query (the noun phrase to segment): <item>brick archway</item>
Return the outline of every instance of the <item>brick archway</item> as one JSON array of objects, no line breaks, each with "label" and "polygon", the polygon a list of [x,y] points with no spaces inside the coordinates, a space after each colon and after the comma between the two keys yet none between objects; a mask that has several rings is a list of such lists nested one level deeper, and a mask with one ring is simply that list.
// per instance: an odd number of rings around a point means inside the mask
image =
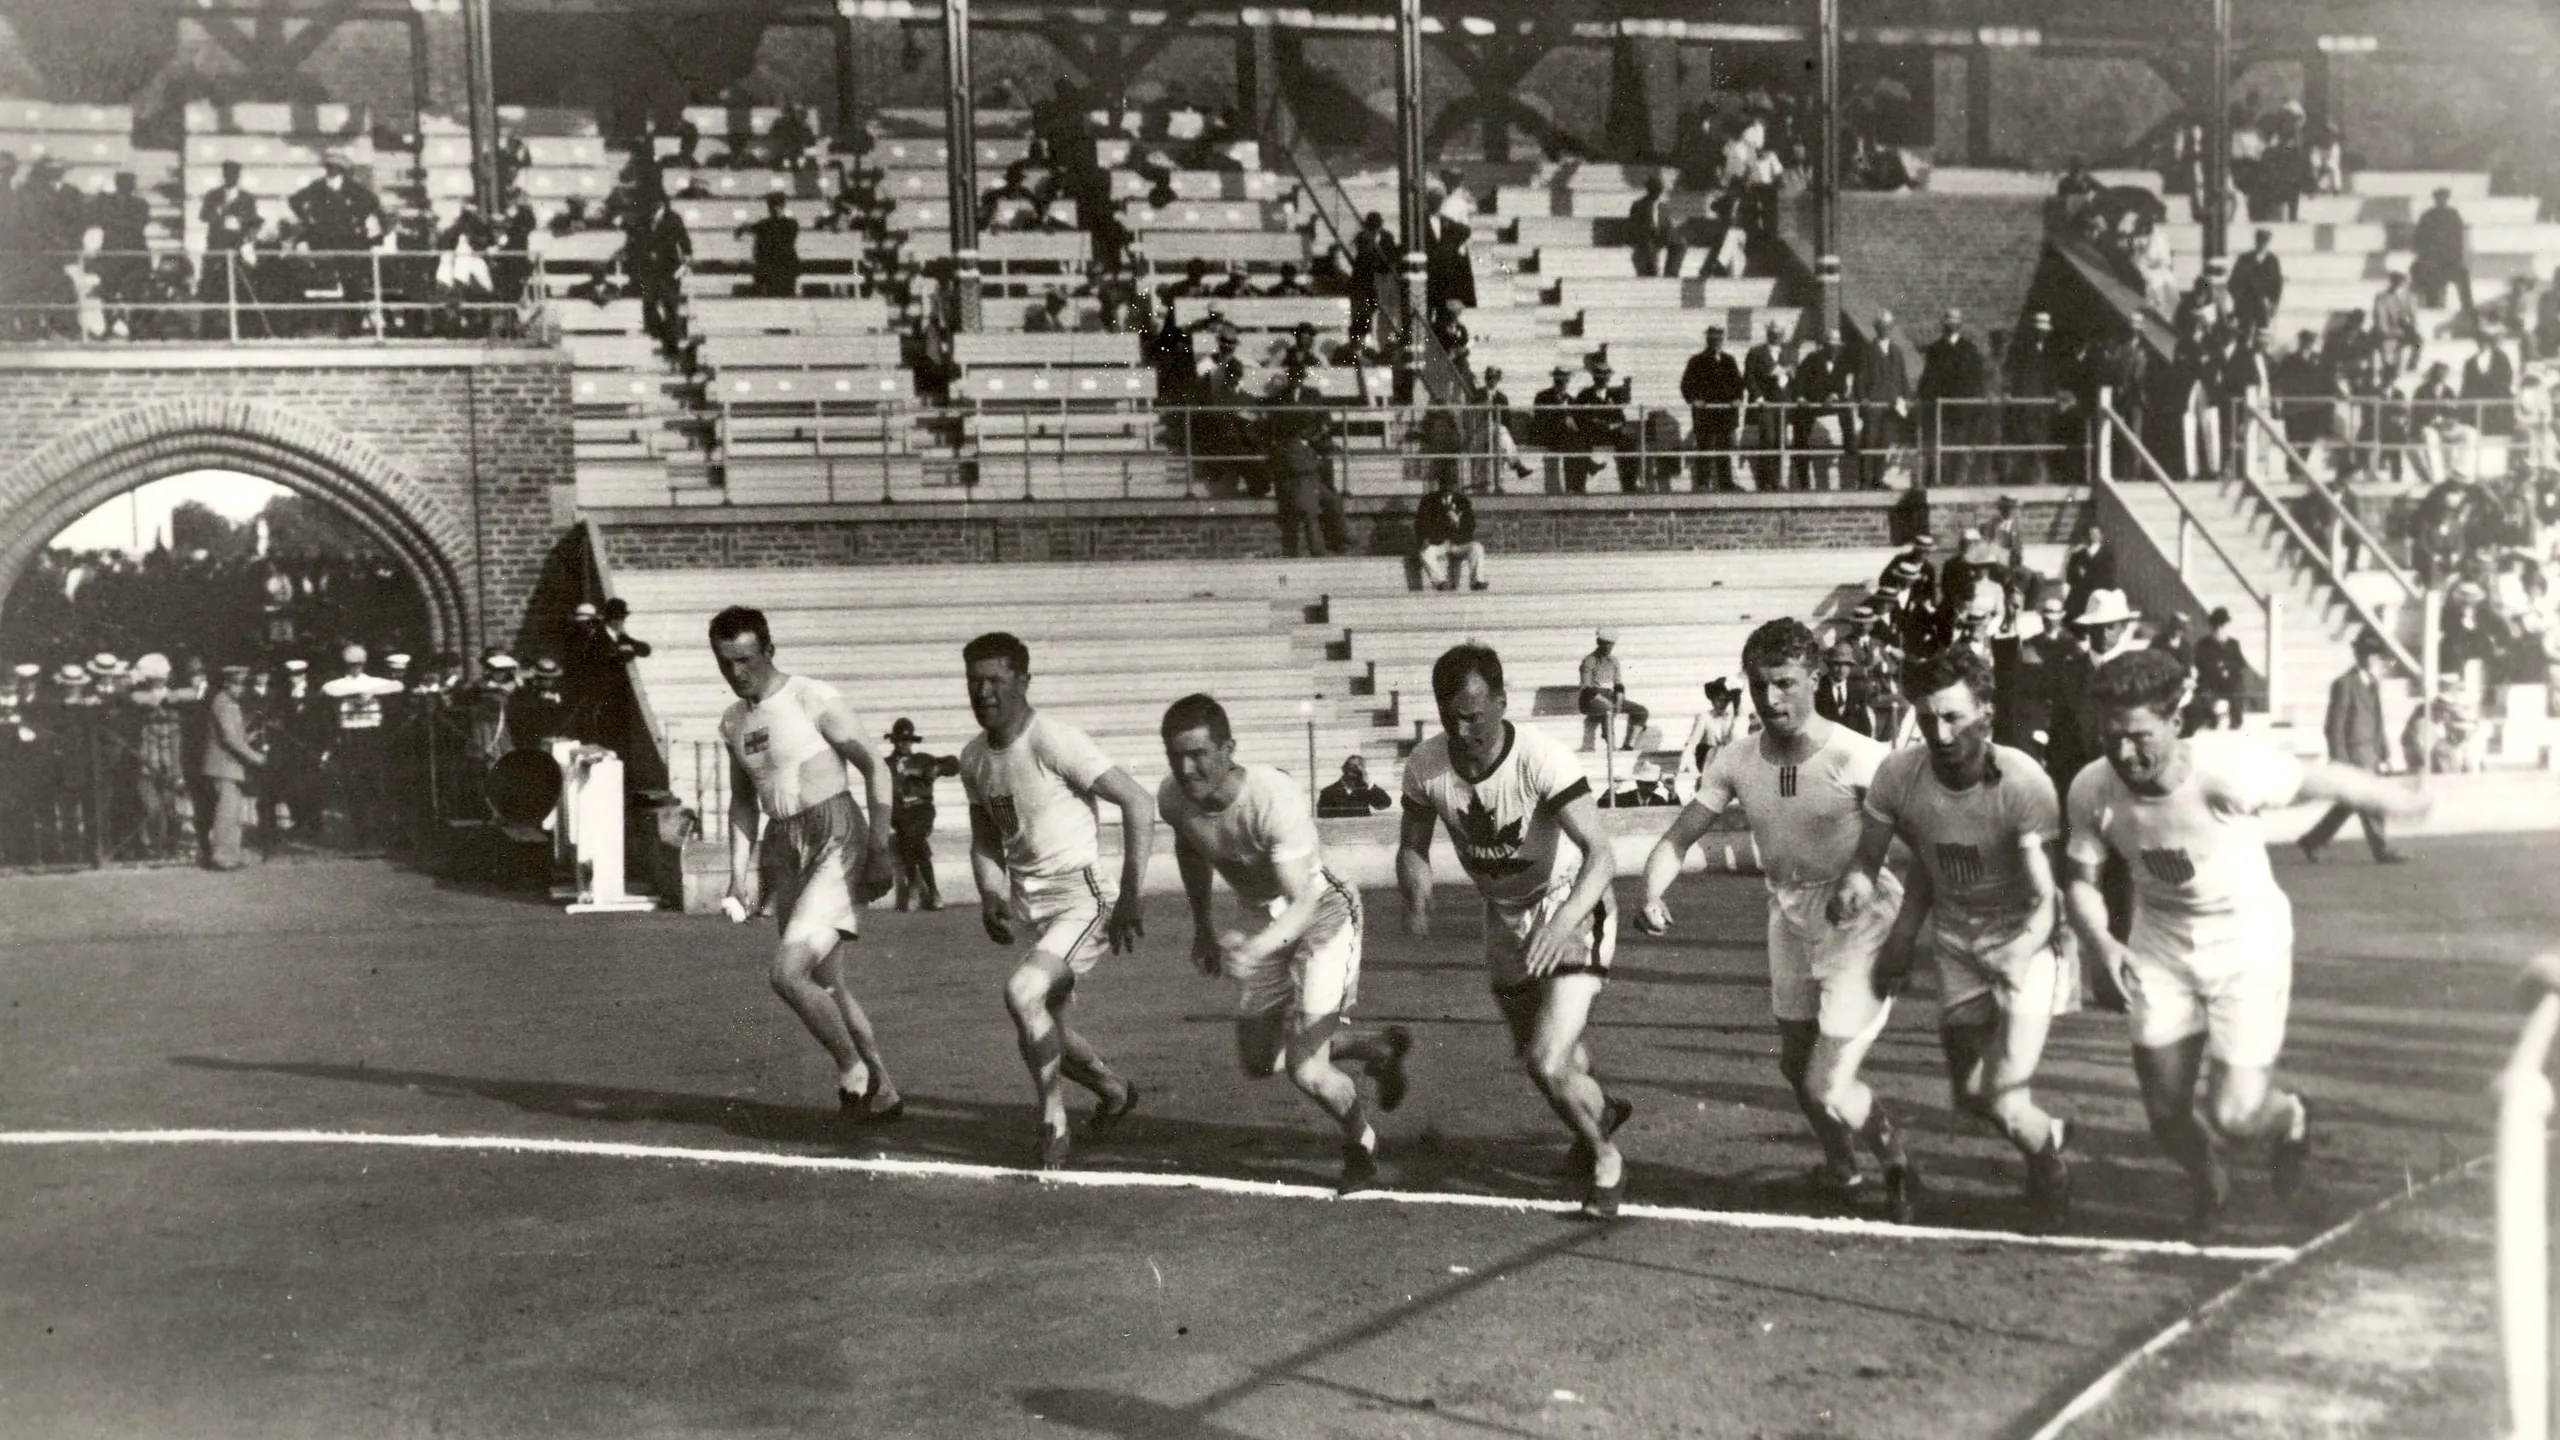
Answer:
[{"label": "brick archway", "polygon": [[469,522],[363,441],[280,405],[239,399],[181,398],[144,404],[110,414],[45,444],[0,474],[0,604],[50,538],[104,501],[143,484],[194,469],[228,469],[255,475],[334,504],[376,541],[417,588],[437,647],[464,650],[479,631],[473,593],[462,577],[473,572],[477,550]]}]

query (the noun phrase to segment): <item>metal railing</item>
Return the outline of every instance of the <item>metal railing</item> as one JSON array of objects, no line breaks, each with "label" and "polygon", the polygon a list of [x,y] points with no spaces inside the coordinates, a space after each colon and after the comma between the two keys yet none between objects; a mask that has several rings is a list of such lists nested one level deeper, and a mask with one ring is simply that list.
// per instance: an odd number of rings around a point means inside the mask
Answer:
[{"label": "metal railing", "polygon": [[[2454,475],[2483,480],[2560,469],[2560,433],[2552,419],[2524,414],[2512,400],[2420,400],[2395,394],[2338,398],[2272,397],[2271,408],[2280,434],[2291,419],[2328,411],[2327,430],[2308,446],[2308,460],[2325,460],[2340,474],[2388,475],[2428,483]],[[2246,410],[2257,407],[2247,400],[2231,402],[2222,434],[2233,437],[2247,432]],[[2442,417],[2461,428],[2438,433],[2430,423]]]},{"label": "metal railing", "polygon": [[2552,1440],[2551,1261],[2548,1228],[2548,1128],[2555,1097],[2547,1072],[2555,1039],[2560,1039],[2560,953],[2548,953],[2529,962],[2524,976],[2532,1006],[2508,1062],[2496,1083],[2495,1192],[2499,1330],[2504,1365],[2511,1440]]},{"label": "metal railing", "polygon": [[2248,422],[2257,433],[2268,454],[2284,463],[2287,473],[2304,481],[2304,493],[2312,498],[2320,515],[2324,555],[2333,574],[2342,577],[2351,570],[2346,557],[2346,543],[2353,542],[2362,554],[2398,586],[2407,600],[2421,599],[2422,587],[2396,560],[2385,545],[2344,503],[2292,444],[2272,419],[2256,407],[2249,407]]},{"label": "metal railing", "polygon": [[191,265],[183,256],[161,252],[18,252],[16,282],[0,299],[0,341],[237,342],[272,340],[527,339],[542,335],[545,297],[538,257],[529,252],[375,250],[297,251],[207,251]]},{"label": "metal railing", "polygon": [[[2198,514],[2131,427],[2113,409],[2110,395],[2102,391],[2098,407],[2101,427],[2094,475],[2098,492],[2124,512],[2128,531],[2144,533],[2124,497],[2123,484],[2115,475],[2114,456],[2119,444],[2134,458],[2141,472],[2135,483],[2147,480],[2171,499],[2179,518],[2171,553],[2163,557],[2171,564],[2178,599],[2189,603],[2198,600],[2190,578],[2194,540],[2199,535],[2225,569],[2233,585],[2259,611],[2262,625],[2261,664],[2268,713],[2281,715],[2284,695],[2282,598],[2259,587]],[[2158,596],[2145,600],[2145,609],[2156,608]]]},{"label": "metal railing", "polygon": [[2376,636],[2407,675],[2423,675],[2427,673],[2383,621],[2345,584],[2341,573],[2332,565],[2326,551],[2305,532],[2287,507],[2280,503],[2247,464],[2236,468],[2237,479],[2270,515],[2285,536],[2291,540],[2314,569],[2317,578],[2347,608],[2361,626]]},{"label": "metal railing", "polygon": [[[1184,405],[1051,397],[949,404],[822,399],[721,403],[711,417],[711,439],[732,471],[777,477],[793,503],[850,503],[921,498],[918,489],[956,490],[981,499],[1123,498],[1214,499],[1263,488],[1283,417],[1326,458],[1336,493],[1394,496],[1431,488],[1452,468],[1474,492],[1571,494],[1874,489],[1928,478],[1918,451],[1909,445],[1878,446],[1848,405],[1782,403],[1689,410],[1656,405],[1402,405],[1327,396],[1315,404]],[[1940,437],[1943,476],[1962,458],[1976,483],[2028,483],[2080,473],[2087,457],[2076,443],[1996,437],[1956,446]],[[617,410],[610,404],[585,408],[590,416]],[[1117,465],[1116,483],[1094,479]]]}]

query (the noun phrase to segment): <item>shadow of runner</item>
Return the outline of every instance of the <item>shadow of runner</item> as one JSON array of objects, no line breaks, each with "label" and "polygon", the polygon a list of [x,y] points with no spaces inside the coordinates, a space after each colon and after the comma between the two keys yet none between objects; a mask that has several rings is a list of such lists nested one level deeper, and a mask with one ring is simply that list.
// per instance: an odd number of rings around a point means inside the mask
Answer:
[{"label": "shadow of runner", "polygon": [[[1138,1397],[1088,1389],[1046,1388],[1017,1392],[1025,1411],[1049,1422],[1074,1426],[1125,1440],[1245,1440],[1245,1433],[1213,1422],[1210,1416],[1280,1380],[1299,1379],[1330,1389],[1346,1389],[1296,1372],[1385,1336],[1414,1320],[1594,1241],[1610,1232],[1610,1225],[1580,1225],[1431,1291],[1411,1298],[1269,1363],[1188,1405],[1172,1406]],[[1407,1412],[1443,1424],[1497,1434],[1529,1436],[1541,1433],[1441,1409],[1429,1398],[1407,1400],[1360,1391],[1357,1396],[1368,1404]]]}]

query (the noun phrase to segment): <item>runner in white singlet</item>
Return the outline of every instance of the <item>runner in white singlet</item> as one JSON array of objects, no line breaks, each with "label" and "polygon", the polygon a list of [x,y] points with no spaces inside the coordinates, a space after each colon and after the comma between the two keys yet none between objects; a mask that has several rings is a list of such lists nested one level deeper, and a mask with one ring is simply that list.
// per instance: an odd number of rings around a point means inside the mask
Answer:
[{"label": "runner in white singlet", "polygon": [[[1284,773],[1269,766],[1236,764],[1230,718],[1214,698],[1194,693],[1170,706],[1160,727],[1171,772],[1158,791],[1159,816],[1175,831],[1175,852],[1193,917],[1192,958],[1205,974],[1224,973],[1240,984],[1234,1031],[1239,1063],[1248,1079],[1262,1079],[1286,1069],[1293,1083],[1335,1122],[1341,1135],[1343,1167],[1339,1190],[1346,1195],[1375,1185],[1377,1138],[1366,1117],[1356,1082],[1333,1062],[1338,1057],[1359,1063],[1377,1084],[1380,1109],[1393,1110],[1402,1102],[1410,1035],[1398,1026],[1368,1037],[1348,1034],[1348,1014],[1357,997],[1363,918],[1359,894],[1325,867],[1308,794]],[[1254,932],[1217,930],[1212,916],[1213,875],[1221,876],[1262,923]]]},{"label": "runner in white singlet", "polygon": [[[977,637],[962,649],[970,704],[982,731],[961,752],[961,777],[970,808],[973,866],[986,933],[998,945],[1014,944],[1017,922],[1031,932],[1034,947],[1008,978],[1004,995],[1038,1099],[1040,1117],[1032,1161],[1042,1171],[1062,1167],[1070,1150],[1062,1080],[1071,1080],[1099,1097],[1088,1133],[1106,1138],[1138,1102],[1138,1088],[1112,1071],[1067,1018],[1078,980],[1106,953],[1133,949],[1142,933],[1141,883],[1154,835],[1154,807],[1142,787],[1079,730],[1036,713],[1028,700],[1029,649],[1012,634],[995,632]],[[1117,890],[1100,874],[1096,798],[1110,802],[1120,811],[1125,845]]]},{"label": "runner in white singlet", "polygon": [[[2217,1234],[2229,1190],[2217,1148],[2267,1141],[2274,1191],[2289,1200],[2302,1186],[2311,1147],[2306,1102],[2272,1084],[2285,1030],[2292,974],[2292,907],[2271,873],[2261,815],[2292,803],[2328,801],[2373,814],[2408,816],[2425,812],[2424,795],[2352,767],[2298,760],[2257,735],[2214,730],[2180,738],[2193,680],[2175,658],[2154,650],[2108,660],[2092,682],[2103,756],[2082,769],[2070,785],[2068,916],[2082,943],[2107,964],[2125,991],[2135,1062],[2153,1135],[2191,1179],[2188,1235],[2203,1240]],[[2128,939],[2114,940],[2098,875],[2111,851],[2131,868],[2134,912]],[[2206,1059],[2214,1063],[2201,1118],[2195,1102]]]},{"label": "runner in white singlet", "polygon": [[1833,901],[1835,915],[1854,915],[1872,902],[1875,876],[1897,838],[1915,857],[1902,907],[1879,961],[1879,972],[1894,986],[1906,975],[1923,922],[1930,922],[1940,983],[1940,1033],[1956,1107],[1999,1128],[2026,1160],[2026,1196],[2034,1229],[2053,1232],[2069,1224],[2071,1190],[2066,1124],[2038,1107],[2029,1088],[2055,1014],[2076,1004],[2076,985],[2067,991],[2054,945],[2059,924],[2050,847],[2058,840],[2059,814],[2051,782],[2027,755],[1992,743],[1992,677],[1986,658],[1960,644],[1923,657],[1906,669],[1902,685],[1926,744],[1888,755],[1870,788],[1861,846]]},{"label": "runner in white singlet", "polygon": [[[761,611],[732,606],[713,618],[708,633],[718,668],[738,698],[724,713],[719,730],[731,764],[730,840],[732,913],[744,917],[769,897],[783,933],[771,965],[770,982],[839,1066],[839,1111],[856,1123],[893,1120],[903,1114],[903,1101],[887,1074],[870,1021],[844,982],[839,945],[858,936],[860,907],[892,884],[889,821],[892,783],[884,762],[861,740],[862,725],[839,693],[819,680],[785,674],[775,666],[769,624]],[[848,793],[847,765],[865,774],[868,828]]]},{"label": "runner in white singlet", "polygon": [[1434,693],[1444,733],[1425,740],[1407,762],[1397,870],[1409,934],[1430,934],[1431,844],[1437,827],[1449,828],[1461,863],[1483,897],[1484,955],[1496,1000],[1531,1079],[1573,1134],[1575,1164],[1588,1164],[1590,1188],[1581,1212],[1586,1218],[1613,1218],[1624,1195],[1624,1160],[1610,1139],[1634,1107],[1605,1093],[1593,1073],[1583,1034],[1615,953],[1614,858],[1578,757],[1560,741],[1507,722],[1502,664],[1492,649],[1468,643],[1442,654],[1433,670]]},{"label": "runner in white singlet", "polygon": [[1822,655],[1818,637],[1800,621],[1780,618],[1760,626],[1747,640],[1741,662],[1763,732],[1726,746],[1706,765],[1694,797],[1647,857],[1641,929],[1660,935],[1672,922],[1664,899],[1689,850],[1730,805],[1741,805],[1765,873],[1768,892],[1767,942],[1773,1012],[1780,1032],[1780,1067],[1825,1153],[1809,1180],[1831,1202],[1849,1202],[1864,1186],[1855,1142],[1864,1141],[1883,1167],[1887,1206],[1899,1222],[1912,1220],[1918,1192],[1896,1129],[1857,1071],[1891,1016],[1891,992],[1875,982],[1877,954],[1900,909],[1901,881],[1884,871],[1874,901],[1840,925],[1825,914],[1832,889],[1856,855],[1869,785],[1888,747],[1814,712]]}]

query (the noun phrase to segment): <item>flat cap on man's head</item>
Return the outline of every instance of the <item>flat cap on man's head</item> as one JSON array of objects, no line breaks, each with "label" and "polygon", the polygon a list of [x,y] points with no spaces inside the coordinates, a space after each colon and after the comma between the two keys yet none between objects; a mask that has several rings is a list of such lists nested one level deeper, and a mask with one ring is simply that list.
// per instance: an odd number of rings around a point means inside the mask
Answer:
[{"label": "flat cap on man's head", "polygon": [[1596,628],[1595,633],[1595,642],[1603,644],[1614,644],[1617,638],[1617,631],[1615,626],[1603,625]]}]

